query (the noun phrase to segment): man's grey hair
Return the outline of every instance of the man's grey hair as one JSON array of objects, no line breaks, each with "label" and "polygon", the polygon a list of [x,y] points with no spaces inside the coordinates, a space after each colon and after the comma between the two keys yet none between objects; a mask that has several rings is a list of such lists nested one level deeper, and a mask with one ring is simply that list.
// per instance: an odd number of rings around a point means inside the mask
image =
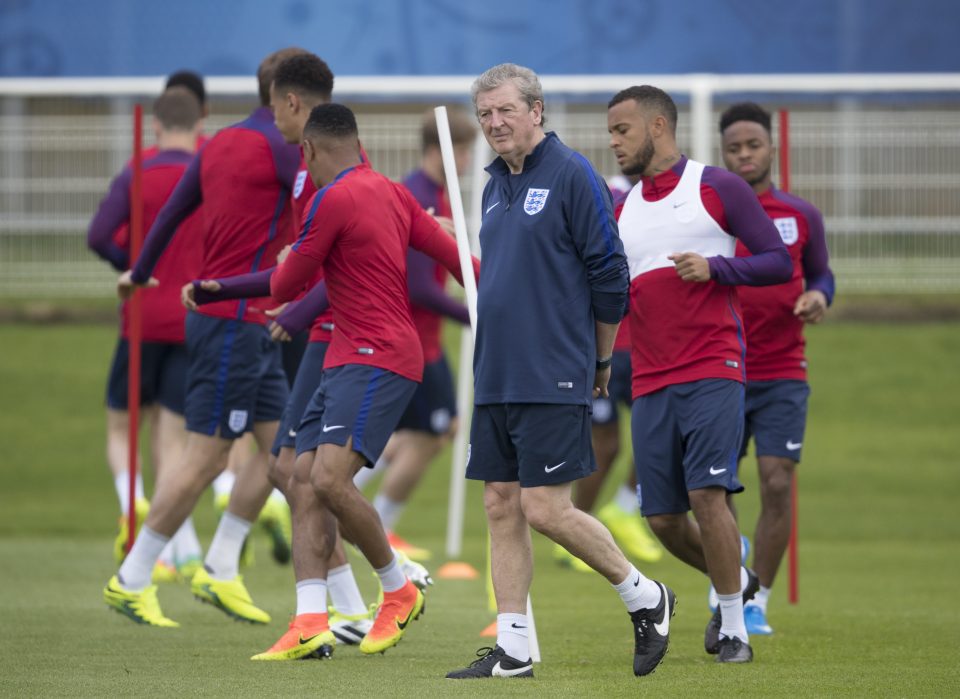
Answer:
[{"label": "man's grey hair", "polygon": [[[503,63],[489,69],[479,76],[473,83],[470,91],[475,110],[479,93],[491,91],[510,81],[517,87],[522,97],[531,110],[535,102],[539,101],[543,107],[545,105],[541,83],[536,73],[532,70],[526,67],[510,63]],[[546,123],[542,108],[541,126]]]}]

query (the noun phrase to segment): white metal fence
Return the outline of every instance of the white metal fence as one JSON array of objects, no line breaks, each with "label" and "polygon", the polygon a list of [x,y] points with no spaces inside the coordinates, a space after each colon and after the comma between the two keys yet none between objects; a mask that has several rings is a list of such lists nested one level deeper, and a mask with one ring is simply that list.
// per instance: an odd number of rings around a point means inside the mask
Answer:
[{"label": "white metal fence", "polygon": [[[900,76],[621,76],[544,78],[549,128],[557,130],[563,140],[584,153],[609,177],[618,171],[607,146],[605,102],[619,88],[647,82],[668,89],[681,103],[679,141],[692,156],[719,165],[716,123],[720,111],[733,100],[754,99],[772,109],[791,109],[792,191],[818,205],[825,215],[833,264],[841,292],[960,292],[960,92],[960,75]],[[112,273],[85,248],[85,229],[112,177],[129,157],[133,100],[147,104],[162,88],[162,78],[150,79],[0,80],[0,297],[93,296],[110,294]],[[427,108],[442,102],[467,102],[470,78],[338,78],[336,98],[355,106],[364,143],[376,167],[395,179],[416,166],[419,156],[419,118]],[[244,78],[210,78],[212,116],[206,125],[209,133],[244,116],[255,101],[255,82]],[[463,183],[465,202],[482,183],[482,162]]]}]

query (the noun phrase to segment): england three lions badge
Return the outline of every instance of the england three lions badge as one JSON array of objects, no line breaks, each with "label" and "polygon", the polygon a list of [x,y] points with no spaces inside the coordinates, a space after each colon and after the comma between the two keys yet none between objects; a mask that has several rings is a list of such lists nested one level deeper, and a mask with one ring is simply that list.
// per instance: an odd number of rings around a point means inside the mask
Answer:
[{"label": "england three lions badge", "polygon": [[550,189],[540,189],[530,188],[527,193],[523,208],[526,213],[531,216],[540,212],[544,208]]}]

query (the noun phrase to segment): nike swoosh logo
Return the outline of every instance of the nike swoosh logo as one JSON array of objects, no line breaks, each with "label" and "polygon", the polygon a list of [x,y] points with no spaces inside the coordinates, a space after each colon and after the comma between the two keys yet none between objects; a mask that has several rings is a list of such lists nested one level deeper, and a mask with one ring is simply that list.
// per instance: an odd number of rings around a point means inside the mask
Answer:
[{"label": "nike swoosh logo", "polygon": [[401,621],[397,618],[397,625],[399,630],[404,630],[408,624],[409,624],[414,613],[415,606],[412,607],[405,620]]},{"label": "nike swoosh logo", "polygon": [[528,627],[515,624],[517,623],[512,623],[511,626],[512,628],[519,629],[525,629]]},{"label": "nike swoosh logo", "polygon": [[791,451],[800,449],[802,445],[802,442],[793,442],[789,440],[786,443],[786,448]]},{"label": "nike swoosh logo", "polygon": [[326,433],[333,430],[346,428],[345,427],[345,425],[335,425],[331,426],[325,425],[321,428],[323,432]]},{"label": "nike swoosh logo", "polygon": [[510,677],[522,674],[527,672],[531,669],[529,665],[525,665],[518,668],[510,669],[503,668],[499,660],[493,667],[491,671],[491,676],[504,677]]},{"label": "nike swoosh logo", "polygon": [[549,474],[563,466],[566,462],[567,461],[564,461],[551,467],[549,466],[545,466],[544,471]]},{"label": "nike swoosh logo", "polygon": [[718,469],[713,468],[715,467],[710,467],[709,471],[711,475],[717,475],[723,473],[727,470],[726,468]]},{"label": "nike swoosh logo", "polygon": [[685,205],[688,202],[680,202],[682,203],[677,203],[673,204],[673,208],[676,209]]},{"label": "nike swoosh logo", "polygon": [[288,432],[289,437],[291,438],[295,438],[296,434],[296,431],[292,429],[291,428]]},{"label": "nike swoosh logo", "polygon": [[312,636],[306,638],[301,634],[299,638],[299,645],[305,645],[309,643],[313,640],[320,636],[322,634],[316,634]]},{"label": "nike swoosh logo", "polygon": [[660,585],[664,599],[664,613],[663,620],[659,623],[655,623],[654,627],[657,633],[664,637],[668,635],[671,615],[670,604],[670,599],[666,589],[662,583],[657,583]]},{"label": "nike swoosh logo", "polygon": [[638,587],[640,582],[640,578],[639,575],[637,579],[634,583],[634,587]]},{"label": "nike swoosh logo", "polygon": [[485,214],[487,214],[488,213],[502,202],[499,201],[494,204],[490,206],[485,210]]}]

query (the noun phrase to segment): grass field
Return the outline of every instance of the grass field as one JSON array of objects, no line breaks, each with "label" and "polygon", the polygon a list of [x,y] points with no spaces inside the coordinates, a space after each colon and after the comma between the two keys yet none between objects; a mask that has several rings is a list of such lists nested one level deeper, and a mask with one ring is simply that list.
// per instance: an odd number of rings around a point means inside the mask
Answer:
[{"label": "grass field", "polygon": [[[960,647],[960,541],[958,448],[960,441],[960,324],[879,325],[834,323],[810,331],[813,394],[801,473],[801,601],[795,608],[786,603],[784,577],[775,590],[769,614],[777,635],[753,639],[757,662],[745,667],[719,667],[702,651],[702,632],[708,617],[705,579],[671,559],[643,569],[674,587],[680,599],[669,655],[656,674],[638,681],[630,672],[632,635],[620,601],[602,578],[559,569],[551,561],[549,543],[535,534],[536,573],[532,591],[543,658],[535,680],[455,683],[441,679],[446,671],[464,665],[486,641],[477,634],[491,619],[482,582],[440,581],[428,594],[427,611],[400,646],[383,656],[361,657],[356,648],[338,647],[332,662],[251,663],[246,658],[270,645],[284,629],[294,601],[291,571],[270,561],[264,536],[256,537],[258,563],[245,574],[254,599],[275,617],[269,627],[245,627],[192,600],[185,586],[164,586],[159,593],[166,613],[183,624],[179,630],[144,629],[106,610],[100,591],[114,569],[110,548],[117,513],[114,493],[103,460],[102,391],[115,331],[104,325],[38,326],[0,324],[0,445],[0,694],[6,696],[291,695],[376,696],[709,696],[956,696],[960,691],[957,651]],[[444,538],[449,463],[436,464],[401,524],[401,533],[441,555]],[[482,568],[485,537],[479,488],[469,486],[464,559]],[[751,463],[742,470],[748,491],[738,503],[748,533],[756,513],[755,469]],[[197,525],[206,544],[215,520],[209,498],[198,509]],[[374,582],[364,561],[353,559],[366,596],[374,595]]]}]

